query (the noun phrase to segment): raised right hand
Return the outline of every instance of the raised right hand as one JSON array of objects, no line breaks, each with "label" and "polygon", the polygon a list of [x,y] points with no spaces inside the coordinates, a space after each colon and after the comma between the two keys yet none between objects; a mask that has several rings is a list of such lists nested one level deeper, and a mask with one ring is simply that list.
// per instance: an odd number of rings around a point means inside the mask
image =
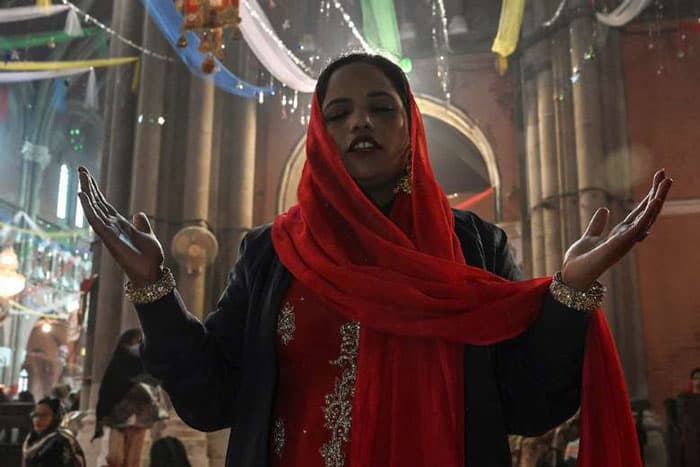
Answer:
[{"label": "raised right hand", "polygon": [[131,223],[115,209],[105,198],[94,179],[85,167],[79,167],[80,191],[78,195],[86,217],[93,230],[99,237],[110,253],[135,287],[139,288],[157,281],[161,275],[164,258],[163,247],[153,232],[147,217],[144,213],[135,214]]}]

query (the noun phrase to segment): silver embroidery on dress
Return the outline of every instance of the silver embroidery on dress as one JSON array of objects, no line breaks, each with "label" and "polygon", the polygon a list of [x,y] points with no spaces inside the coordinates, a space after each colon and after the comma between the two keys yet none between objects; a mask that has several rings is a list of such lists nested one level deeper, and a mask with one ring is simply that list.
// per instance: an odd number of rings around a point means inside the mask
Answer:
[{"label": "silver embroidery on dress", "polygon": [[293,335],[296,328],[295,323],[294,306],[287,302],[286,302],[280,311],[278,318],[278,322],[277,333],[280,337],[280,339],[284,345],[286,345],[293,340]]},{"label": "silver embroidery on dress", "polygon": [[352,405],[355,389],[360,329],[359,323],[350,322],[341,326],[341,348],[340,357],[330,363],[341,368],[342,372],[341,376],[335,380],[335,387],[333,392],[325,396],[325,407],[323,408],[325,421],[325,427],[330,431],[330,439],[321,447],[320,452],[326,467],[343,467],[345,460],[344,445],[349,441],[352,422]]},{"label": "silver embroidery on dress", "polygon": [[273,428],[273,432],[272,436],[273,440],[273,450],[277,457],[281,458],[285,442],[285,428],[283,419],[279,418],[274,422]]}]

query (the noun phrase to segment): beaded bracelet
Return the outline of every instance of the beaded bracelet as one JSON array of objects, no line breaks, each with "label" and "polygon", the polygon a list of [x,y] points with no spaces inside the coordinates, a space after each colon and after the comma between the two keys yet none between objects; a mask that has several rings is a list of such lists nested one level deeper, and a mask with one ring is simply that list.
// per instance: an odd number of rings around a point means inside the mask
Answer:
[{"label": "beaded bracelet", "polygon": [[176,285],[175,277],[167,266],[163,270],[159,279],[153,283],[140,288],[135,288],[131,282],[127,281],[124,286],[124,292],[127,299],[132,303],[138,305],[151,303],[161,299],[173,291]]},{"label": "beaded bracelet", "polygon": [[567,307],[580,311],[593,311],[601,306],[606,292],[606,287],[596,280],[589,289],[582,291],[571,287],[562,282],[561,272],[557,272],[554,276],[553,280],[550,286],[550,292],[556,301]]}]

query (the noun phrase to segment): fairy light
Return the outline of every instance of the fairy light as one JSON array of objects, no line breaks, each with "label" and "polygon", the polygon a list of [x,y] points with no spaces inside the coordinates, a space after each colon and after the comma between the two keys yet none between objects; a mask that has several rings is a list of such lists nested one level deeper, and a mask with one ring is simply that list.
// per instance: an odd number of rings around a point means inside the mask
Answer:
[{"label": "fairy light", "polygon": [[62,0],[62,3],[70,8],[78,14],[82,16],[85,21],[93,24],[117,39],[121,42],[128,45],[146,55],[162,60],[170,62],[174,62],[176,61],[167,56],[151,51],[123,36],[116,31],[107,26],[78,7],[69,1],[67,0]]},{"label": "fairy light", "polygon": [[[449,64],[445,54],[449,52],[449,39],[447,33],[445,9],[442,0],[433,0],[431,7],[431,11],[433,19],[433,25],[431,29],[431,33],[436,57],[436,62],[437,76],[446,99],[449,103],[450,98],[449,87]],[[440,26],[440,30],[443,37],[442,45],[441,45],[438,32],[438,26]]]},{"label": "fairy light", "polygon": [[446,50],[450,50],[449,38],[448,31],[448,25],[445,6],[444,4],[444,0],[437,0],[437,4],[439,12],[440,18],[440,23],[442,28],[442,32],[444,44]]},{"label": "fairy light", "polygon": [[333,0],[333,6],[337,9],[341,16],[343,20],[349,28],[354,36],[360,43],[365,52],[370,53],[374,53],[374,50],[370,46],[364,39],[352,20],[349,14],[345,10],[338,0]]},{"label": "fairy light", "polygon": [[248,10],[252,18],[256,20],[261,27],[273,40],[279,49],[283,51],[294,63],[310,75],[312,74],[311,69],[290,50],[277,35],[262,19],[257,12],[253,10],[247,0],[243,0],[243,4]]}]

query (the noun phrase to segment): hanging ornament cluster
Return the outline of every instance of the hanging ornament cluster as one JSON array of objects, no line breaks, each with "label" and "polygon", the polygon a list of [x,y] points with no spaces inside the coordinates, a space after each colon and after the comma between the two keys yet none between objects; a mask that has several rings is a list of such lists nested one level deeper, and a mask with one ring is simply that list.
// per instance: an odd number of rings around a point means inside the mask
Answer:
[{"label": "hanging ornament cluster", "polygon": [[224,45],[223,40],[223,30],[231,27],[235,38],[239,36],[238,26],[240,22],[238,0],[176,0],[176,8],[183,14],[182,33],[178,40],[177,45],[182,48],[187,47],[188,43],[185,32],[190,31],[197,33],[200,39],[199,51],[207,55],[201,66],[203,72],[208,74],[215,71],[216,65],[214,57],[223,58]]}]

